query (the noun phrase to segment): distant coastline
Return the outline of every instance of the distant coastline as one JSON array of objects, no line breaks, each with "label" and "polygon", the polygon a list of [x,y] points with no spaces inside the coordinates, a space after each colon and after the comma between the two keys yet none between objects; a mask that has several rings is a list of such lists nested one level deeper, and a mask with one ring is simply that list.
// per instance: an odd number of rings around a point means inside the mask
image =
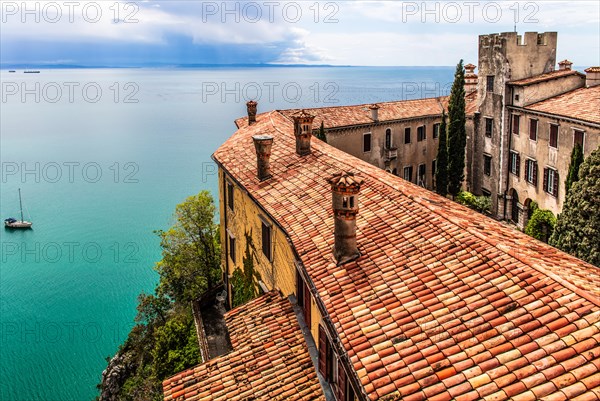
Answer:
[{"label": "distant coastline", "polygon": [[89,65],[67,64],[0,64],[0,70],[18,70],[41,69],[205,69],[234,68],[396,68],[405,69],[435,69],[454,68],[454,66],[379,66],[357,65],[337,65],[321,64],[317,65],[309,64],[253,64],[249,63],[237,64],[163,64],[131,65],[124,66],[114,65]]}]

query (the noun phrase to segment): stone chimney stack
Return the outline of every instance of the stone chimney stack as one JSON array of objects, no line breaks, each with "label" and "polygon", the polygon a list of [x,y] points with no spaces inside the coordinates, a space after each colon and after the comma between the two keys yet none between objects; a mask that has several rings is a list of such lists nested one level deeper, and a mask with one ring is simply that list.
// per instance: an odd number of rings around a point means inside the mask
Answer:
[{"label": "stone chimney stack", "polygon": [[465,94],[468,94],[476,90],[477,90],[478,75],[474,71],[476,66],[470,63],[464,66],[465,70],[465,85],[464,83]]},{"label": "stone chimney stack", "polygon": [[293,115],[294,127],[294,132],[296,140],[296,153],[301,156],[307,155],[311,153],[312,123],[313,125],[314,116],[310,114],[303,110]]},{"label": "stone chimney stack", "polygon": [[562,61],[561,60],[558,64],[559,66],[559,70],[571,70],[572,64],[574,64],[570,61],[566,59]]},{"label": "stone chimney stack", "polygon": [[594,67],[590,67],[584,70],[586,73],[586,87],[592,87],[596,86],[600,84],[600,66],[596,66]]},{"label": "stone chimney stack", "polygon": [[271,150],[273,142],[273,137],[266,135],[256,135],[252,137],[256,151],[257,159],[257,176],[260,181],[264,181],[272,177],[270,166],[270,162]]},{"label": "stone chimney stack", "polygon": [[332,189],[332,203],[334,215],[335,228],[334,230],[335,242],[333,253],[338,265],[340,265],[354,260],[360,256],[357,246],[356,235],[356,217],[359,211],[358,204],[358,196],[363,180],[356,176],[350,172],[342,172],[334,175],[328,179]]},{"label": "stone chimney stack", "polygon": [[251,125],[256,122],[257,106],[257,102],[252,100],[251,100],[246,103],[247,107],[248,121],[249,125]]},{"label": "stone chimney stack", "polygon": [[374,122],[378,122],[379,120],[378,112],[379,108],[380,108],[378,104],[374,104],[369,107],[371,111],[371,117]]}]

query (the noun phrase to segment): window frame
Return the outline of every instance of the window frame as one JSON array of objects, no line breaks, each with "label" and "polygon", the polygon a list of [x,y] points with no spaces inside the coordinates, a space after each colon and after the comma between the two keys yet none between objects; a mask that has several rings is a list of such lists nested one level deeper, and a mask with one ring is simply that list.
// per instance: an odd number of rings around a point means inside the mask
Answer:
[{"label": "window frame", "polygon": [[[550,123],[549,126],[549,147],[557,149],[558,147],[559,134],[559,130],[560,124]],[[553,128],[557,129],[556,130],[556,133],[553,142]]]},{"label": "window frame", "polygon": [[485,117],[485,131],[484,133],[485,137],[490,138],[492,138],[493,134],[493,131],[494,119],[489,117]]},{"label": "window frame", "polygon": [[[539,120],[538,119],[530,118],[529,125],[529,139],[532,141],[537,141],[539,124]],[[535,129],[532,128],[536,127],[535,128]]]},{"label": "window frame", "polygon": [[[534,186],[537,186],[537,161],[534,159],[528,158],[526,160],[524,177],[526,182]],[[530,178],[531,175],[531,180]]]},{"label": "window frame", "polygon": [[[363,153],[370,153],[372,150],[372,133],[370,132],[363,134],[363,143],[362,147],[363,149]],[[368,149],[366,149],[367,147],[368,144]],[[367,139],[368,137],[368,141],[367,143]]]},{"label": "window frame", "polygon": [[441,123],[436,123],[434,124],[433,125],[433,139],[437,139],[439,136],[440,131]]},{"label": "window frame", "polygon": [[[427,180],[426,171],[427,173],[426,168],[427,167],[426,163],[420,163],[419,165],[418,163],[417,178],[417,184],[423,187],[427,186],[426,185],[426,178]],[[421,174],[421,170],[423,170],[423,174]]]},{"label": "window frame", "polygon": [[236,262],[236,259],[237,254],[236,249],[236,239],[234,235],[230,232],[228,232],[228,243],[229,249],[228,256],[235,266]]},{"label": "window frame", "polygon": [[[412,182],[413,170],[413,166],[411,165],[407,165],[409,166],[404,166],[403,171],[403,178],[407,181]],[[406,174],[408,170],[410,177],[410,179],[406,179]]]},{"label": "window frame", "polygon": [[543,188],[545,192],[554,197],[558,198],[559,177],[559,173],[557,169],[550,167],[546,167],[544,170],[544,179]]},{"label": "window frame", "polygon": [[235,195],[234,192],[234,185],[231,181],[227,180],[226,183],[226,187],[227,195],[226,193],[227,201],[227,205],[230,211],[233,212],[235,211],[234,204]]},{"label": "window frame", "polygon": [[411,131],[411,127],[405,127],[404,132],[404,144],[410,144],[411,142],[411,135],[412,137]]},{"label": "window frame", "polygon": [[580,132],[581,136],[581,145],[582,151],[584,151],[585,139],[585,130],[580,129],[576,128],[573,128],[573,147],[575,147],[575,145],[580,141],[577,141],[577,136]]},{"label": "window frame", "polygon": [[509,172],[514,175],[519,176],[520,174],[520,155],[518,152],[510,150],[510,159]]},{"label": "window frame", "polygon": [[393,146],[393,140],[392,129],[390,128],[386,128],[385,133],[385,148],[387,149],[391,149]]},{"label": "window frame", "polygon": [[486,92],[489,92],[494,93],[495,77],[494,75],[487,75],[486,78]]},{"label": "window frame", "polygon": [[483,158],[483,171],[484,175],[489,176],[491,176],[492,164],[492,157],[490,154],[484,153]]},{"label": "window frame", "polygon": [[512,133],[513,134],[518,136],[520,133],[520,119],[521,115],[515,114],[513,114]]},{"label": "window frame", "polygon": [[[261,249],[264,256],[271,262],[273,261],[273,234],[272,225],[261,216],[260,215],[261,227]],[[267,241],[265,241],[265,237],[267,237]]]},{"label": "window frame", "polygon": [[417,127],[417,142],[421,142],[426,140],[426,125],[421,125]]}]

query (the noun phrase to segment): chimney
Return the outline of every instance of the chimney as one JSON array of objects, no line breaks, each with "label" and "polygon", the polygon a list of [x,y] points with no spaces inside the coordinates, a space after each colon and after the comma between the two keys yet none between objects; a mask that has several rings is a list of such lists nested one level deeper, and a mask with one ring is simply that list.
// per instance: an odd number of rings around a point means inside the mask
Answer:
[{"label": "chimney", "polygon": [[584,70],[586,73],[586,87],[592,87],[596,86],[600,84],[600,66],[596,66],[594,67],[590,67]]},{"label": "chimney", "polygon": [[476,66],[470,63],[464,66],[465,70],[465,82],[464,86],[465,94],[468,94],[472,92],[477,90],[478,75],[474,71]]},{"label": "chimney", "polygon": [[559,70],[571,70],[572,62],[566,59],[562,61],[561,60],[558,64],[559,66]]},{"label": "chimney", "polygon": [[257,158],[257,176],[260,181],[264,181],[268,179],[272,176],[270,168],[270,160],[271,150],[273,142],[273,137],[266,135],[256,135],[252,137],[255,146]]},{"label": "chimney", "polygon": [[246,103],[247,107],[248,120],[248,124],[251,125],[256,122],[257,106],[257,102],[255,101],[251,100]]},{"label": "chimney", "polygon": [[340,265],[354,260],[360,256],[357,246],[356,235],[356,216],[358,213],[358,196],[363,180],[356,176],[350,172],[342,172],[334,175],[328,179],[332,190],[332,203],[334,215],[335,228],[334,230],[335,242],[333,253],[338,265]]},{"label": "chimney", "polygon": [[304,110],[302,110],[294,115],[293,114],[294,128],[294,132],[296,139],[296,153],[301,156],[307,155],[311,153],[312,123],[313,125],[314,116],[309,114]]},{"label": "chimney", "polygon": [[378,122],[379,121],[378,112],[379,108],[380,108],[378,104],[374,104],[369,107],[369,108],[371,111],[371,117],[374,122]]}]

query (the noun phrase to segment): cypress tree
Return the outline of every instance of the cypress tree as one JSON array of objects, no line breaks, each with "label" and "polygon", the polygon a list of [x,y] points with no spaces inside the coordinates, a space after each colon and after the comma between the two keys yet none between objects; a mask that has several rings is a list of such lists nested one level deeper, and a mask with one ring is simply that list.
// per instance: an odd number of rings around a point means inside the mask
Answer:
[{"label": "cypress tree", "polygon": [[600,267],[600,203],[597,199],[600,199],[600,146],[582,163],[579,169],[578,181],[574,182],[570,190],[567,194],[562,213],[558,217],[555,229],[549,241],[550,245],[554,246],[594,265]]},{"label": "cypress tree", "polygon": [[578,174],[580,165],[583,163],[583,152],[582,148],[580,144],[576,144],[573,149],[571,155],[571,160],[568,175],[565,184],[566,189],[565,194],[569,194],[568,193],[574,182],[578,181]]},{"label": "cypress tree", "polygon": [[325,133],[324,124],[322,120],[318,133],[314,136],[320,140],[324,142],[328,142],[327,141]]},{"label": "cypress tree", "polygon": [[448,180],[448,159],[447,136],[446,116],[445,111],[443,111],[441,124],[439,129],[438,150],[436,160],[436,169],[435,174],[436,192],[443,196],[447,196]]},{"label": "cypress tree", "polygon": [[465,108],[465,93],[464,89],[465,77],[462,58],[457,66],[449,100],[448,111],[449,122],[448,129],[448,192],[455,197],[460,191],[464,177],[465,159],[466,137],[466,130],[465,125],[466,121]]}]

